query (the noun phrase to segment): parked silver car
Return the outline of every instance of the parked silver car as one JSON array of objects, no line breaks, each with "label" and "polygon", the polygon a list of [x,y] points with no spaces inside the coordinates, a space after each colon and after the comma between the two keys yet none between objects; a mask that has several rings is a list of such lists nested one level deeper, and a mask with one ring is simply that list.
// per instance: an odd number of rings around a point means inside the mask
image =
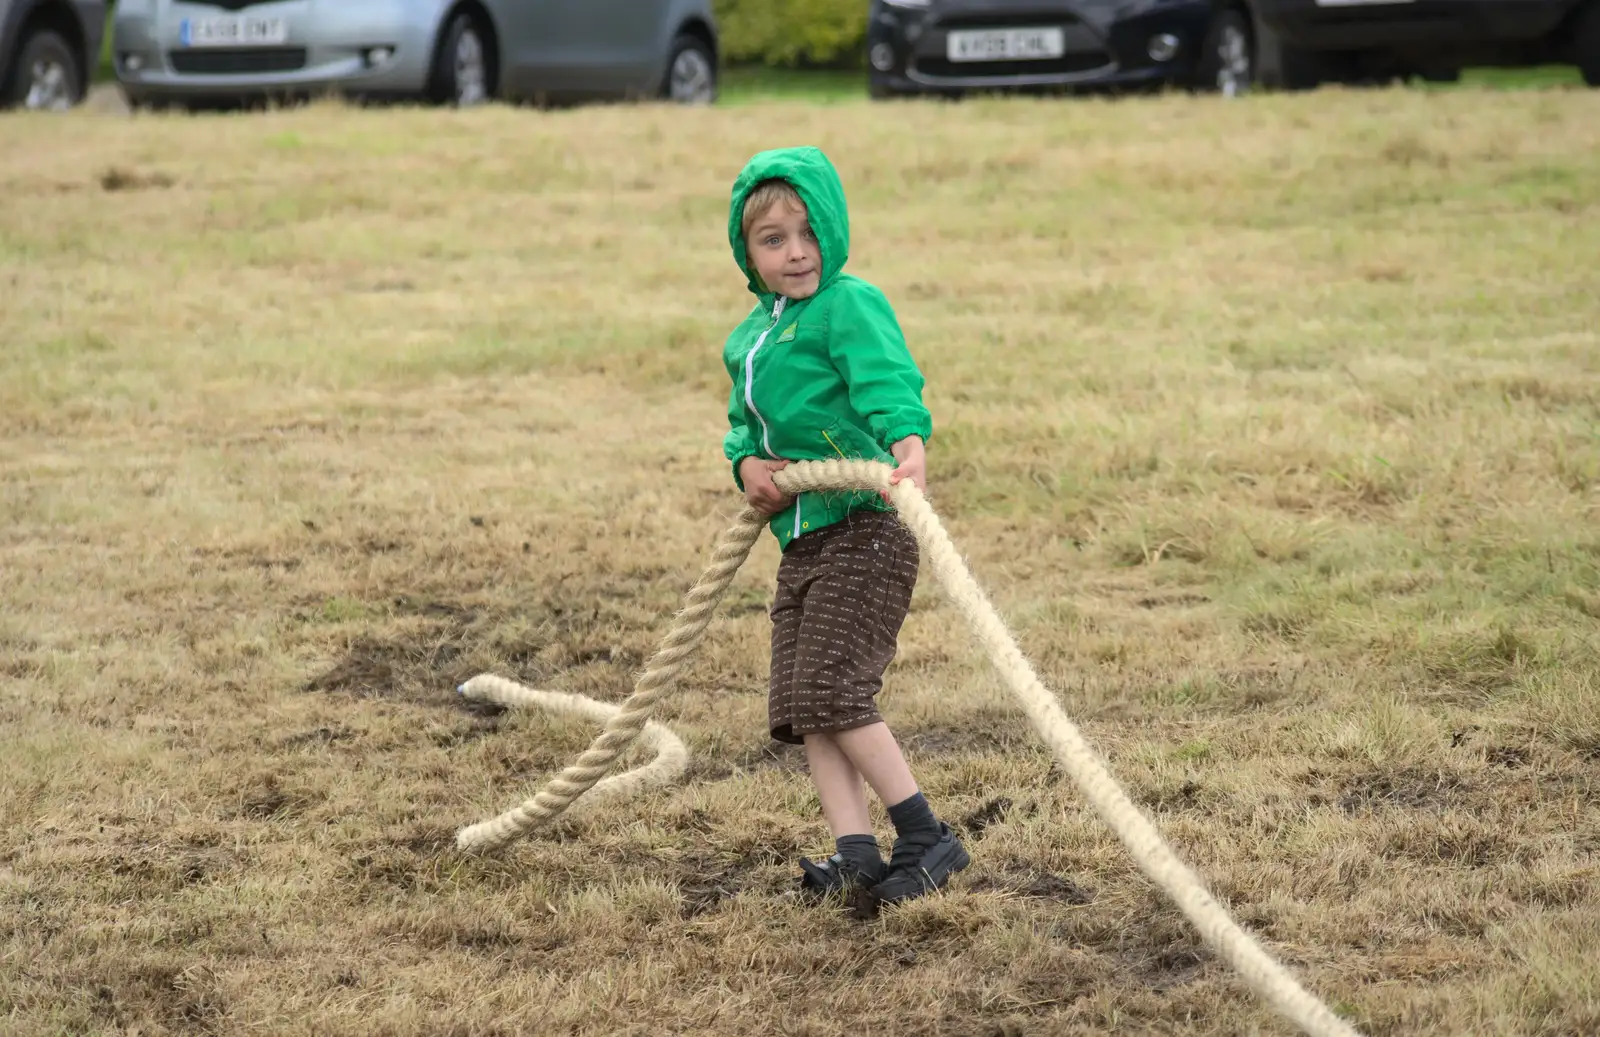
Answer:
[{"label": "parked silver car", "polygon": [[85,97],[100,50],[106,18],[106,0],[0,0],[0,108],[20,108],[42,110],[66,110],[78,105]]},{"label": "parked silver car", "polygon": [[208,0],[117,0],[113,17],[112,45],[115,74],[133,107],[299,97],[328,93],[371,99],[422,99],[465,106],[492,100],[551,102],[662,97],[686,103],[709,103],[717,97],[718,39],[710,0]]}]

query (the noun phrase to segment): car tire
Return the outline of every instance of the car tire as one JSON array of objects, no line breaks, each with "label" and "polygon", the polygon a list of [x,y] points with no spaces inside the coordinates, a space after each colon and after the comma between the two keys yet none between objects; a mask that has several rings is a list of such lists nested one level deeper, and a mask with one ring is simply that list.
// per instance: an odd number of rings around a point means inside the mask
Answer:
[{"label": "car tire", "polygon": [[1212,91],[1230,97],[1247,93],[1256,81],[1256,66],[1254,42],[1248,15],[1236,9],[1220,11],[1215,17],[1204,41],[1195,74],[1195,85],[1199,90]]},{"label": "car tire", "polygon": [[680,104],[695,105],[715,103],[718,95],[718,75],[715,57],[705,41],[693,35],[684,34],[676,37],[670,49],[660,93],[663,98]]},{"label": "car tire", "polygon": [[53,31],[41,30],[31,34],[22,41],[17,53],[17,59],[8,79],[0,88],[0,107],[18,107],[28,109],[62,111],[75,107],[82,102],[84,78],[80,60],[62,37]]},{"label": "car tire", "polygon": [[452,17],[443,34],[436,52],[430,82],[429,96],[434,103],[459,107],[471,107],[491,102],[494,96],[494,74],[489,35],[475,17],[462,11]]}]

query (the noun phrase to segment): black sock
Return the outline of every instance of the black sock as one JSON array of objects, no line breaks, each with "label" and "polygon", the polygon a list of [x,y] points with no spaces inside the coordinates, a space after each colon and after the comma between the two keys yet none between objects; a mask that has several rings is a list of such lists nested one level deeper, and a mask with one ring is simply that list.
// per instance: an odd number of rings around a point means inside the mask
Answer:
[{"label": "black sock", "polygon": [[939,841],[942,830],[923,794],[919,791],[903,801],[888,807],[889,817],[896,830],[899,840],[908,845],[931,847]]},{"label": "black sock", "polygon": [[841,857],[855,865],[859,869],[875,869],[881,867],[882,858],[878,843],[875,837],[869,834],[845,835],[836,839],[836,850]]}]

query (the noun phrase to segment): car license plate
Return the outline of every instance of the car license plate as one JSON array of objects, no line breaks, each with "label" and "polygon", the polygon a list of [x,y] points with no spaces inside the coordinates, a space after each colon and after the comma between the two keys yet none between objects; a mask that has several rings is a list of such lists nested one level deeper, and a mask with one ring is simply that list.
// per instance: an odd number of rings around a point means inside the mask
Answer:
[{"label": "car license plate", "polygon": [[287,39],[287,24],[283,18],[244,17],[213,17],[207,18],[183,19],[180,25],[180,44],[185,47],[233,47],[270,46],[284,43]]},{"label": "car license plate", "polygon": [[1059,27],[1041,27],[998,30],[956,31],[949,33],[947,39],[947,58],[953,62],[984,62],[1026,60],[1047,60],[1062,57],[1064,53],[1064,33]]}]

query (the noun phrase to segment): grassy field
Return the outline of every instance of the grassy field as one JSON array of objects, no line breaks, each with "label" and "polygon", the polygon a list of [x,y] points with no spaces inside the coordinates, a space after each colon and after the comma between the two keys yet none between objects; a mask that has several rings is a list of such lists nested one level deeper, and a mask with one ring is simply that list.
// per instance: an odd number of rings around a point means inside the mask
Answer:
[{"label": "grassy field", "polygon": [[479,671],[620,701],[739,503],[719,451],[726,392],[718,348],[750,303],[724,243],[725,192],[748,153],[777,143],[818,142],[840,165],[854,210],[853,270],[887,290],[929,379],[931,498],[1042,676],[1186,861],[1306,984],[1371,1034],[1575,1035],[1600,1029],[1600,515],[1600,93],[1454,90],[1130,101],[470,111],[305,109],[240,117],[8,117],[0,190],[0,1029],[9,1034],[1026,1034],[1287,1032],[1145,879],[1065,780],[926,575],[882,700],[930,797],[967,838],[975,863],[943,894],[864,921],[793,897],[794,856],[828,849],[801,759],[763,736],[770,539],[753,554],[664,719],[688,741],[694,762],[683,785],[592,810],[489,859],[457,856],[452,833],[517,802],[588,743],[591,725],[463,708],[452,688]]}]

